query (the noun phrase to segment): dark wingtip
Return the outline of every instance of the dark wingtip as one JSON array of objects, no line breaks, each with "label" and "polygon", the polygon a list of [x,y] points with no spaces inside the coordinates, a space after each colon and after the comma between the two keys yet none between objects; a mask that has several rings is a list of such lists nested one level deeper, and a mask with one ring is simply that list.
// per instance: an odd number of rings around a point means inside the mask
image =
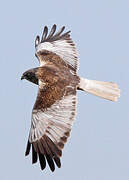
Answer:
[{"label": "dark wingtip", "polygon": [[39,35],[37,35],[35,41],[35,47],[40,43],[40,39]]},{"label": "dark wingtip", "polygon": [[59,30],[55,35],[55,33],[57,26],[55,23],[52,27],[50,32],[48,36],[48,27],[46,26],[44,27],[43,34],[41,39],[41,43],[46,42],[51,42],[56,41],[62,39],[69,38],[67,37],[71,35],[68,34],[72,31],[65,32],[67,33],[62,34],[65,28],[65,26],[64,26],[60,29]]},{"label": "dark wingtip", "polygon": [[62,152],[58,147],[58,146],[54,144],[54,142],[45,135],[41,138],[41,139],[32,143],[28,142],[30,141],[28,140],[26,151],[26,155],[28,155],[30,151],[31,145],[32,147],[32,164],[36,163],[39,158],[40,167],[42,171],[43,170],[46,168],[46,164],[48,164],[51,171],[54,172],[55,170],[55,168],[56,164],[59,169],[61,167],[61,163],[60,158],[62,154]]},{"label": "dark wingtip", "polygon": [[56,28],[57,26],[55,23],[52,28]]},{"label": "dark wingtip", "polygon": [[56,157],[55,156],[54,160],[58,168],[61,168],[61,163],[60,158]]},{"label": "dark wingtip", "polygon": [[56,25],[55,23],[52,27],[50,32],[47,38],[47,40],[51,38],[54,34],[56,30]]},{"label": "dark wingtip", "polygon": [[46,39],[48,32],[48,28],[49,27],[45,26],[43,32],[43,33],[41,41],[44,41]]},{"label": "dark wingtip", "polygon": [[39,158],[41,170],[44,170],[46,166],[46,162],[45,158],[43,154],[39,153]]},{"label": "dark wingtip", "polygon": [[25,155],[25,156],[29,155],[31,146],[31,144],[28,139],[26,150]]},{"label": "dark wingtip", "polygon": [[55,168],[54,162],[51,156],[47,154],[46,153],[46,158],[49,166],[52,172],[54,172]]},{"label": "dark wingtip", "polygon": [[32,164],[36,163],[38,158],[37,155],[37,153],[34,148],[33,143],[32,145]]},{"label": "dark wingtip", "polygon": [[55,37],[58,36],[60,36],[63,31],[64,31],[65,27],[64,25],[55,35]]}]

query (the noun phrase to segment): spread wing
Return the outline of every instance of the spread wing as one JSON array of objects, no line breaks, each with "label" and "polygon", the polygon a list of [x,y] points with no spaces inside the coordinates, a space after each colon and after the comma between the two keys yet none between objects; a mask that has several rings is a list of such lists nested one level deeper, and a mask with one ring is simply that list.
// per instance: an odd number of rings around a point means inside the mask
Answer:
[{"label": "spread wing", "polygon": [[42,89],[39,88],[37,99],[32,112],[32,119],[31,126],[28,143],[27,145],[26,154],[27,155],[29,154],[31,147],[32,149],[32,163],[36,163],[38,158],[39,158],[40,164],[42,171],[46,166],[46,161],[47,161],[51,170],[54,171],[55,169],[55,164],[59,167],[61,167],[60,157],[61,157],[63,148],[65,143],[66,143],[71,131],[76,109],[76,88],[70,86],[63,88],[58,87],[58,84],[57,86],[45,87]]},{"label": "spread wing", "polygon": [[[49,34],[48,33],[48,28],[46,25],[44,28],[42,37],[40,42],[40,38],[38,35],[36,38],[35,45],[36,51],[36,55],[40,62],[40,66],[44,65],[46,63],[46,59],[49,60],[53,59],[52,56],[53,55],[59,56],[68,66],[72,67],[75,72],[77,71],[78,67],[78,54],[75,45],[72,40],[70,36],[70,31],[63,33],[63,32],[65,28],[64,25],[56,34],[56,25],[54,24]],[[45,56],[49,53],[51,56],[51,58],[46,58]]]}]

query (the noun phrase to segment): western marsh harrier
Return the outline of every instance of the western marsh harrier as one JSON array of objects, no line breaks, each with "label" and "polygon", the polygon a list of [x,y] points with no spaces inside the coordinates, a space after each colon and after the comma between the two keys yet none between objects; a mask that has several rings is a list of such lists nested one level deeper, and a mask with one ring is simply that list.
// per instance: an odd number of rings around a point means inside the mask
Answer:
[{"label": "western marsh harrier", "polygon": [[39,36],[36,37],[35,44],[35,54],[39,61],[40,67],[35,68],[27,71],[22,75],[21,79],[26,79],[31,82],[35,84],[39,87],[37,98],[32,111],[31,126],[25,155],[27,156],[30,152],[30,149],[32,149],[32,163],[36,163],[38,159],[42,170],[46,167],[46,162],[47,162],[52,172],[55,170],[55,163],[60,169],[61,165],[60,158],[62,155],[62,150],[70,134],[75,117],[76,111],[77,94],[77,90],[81,90],[112,101],[117,101],[118,97],[120,97],[120,91],[116,83],[108,82],[103,82],[94,80],[90,80],[77,76],[78,64],[78,54],[75,45],[70,36],[70,31],[63,33],[65,28],[64,26],[56,33],[56,25],[53,26],[49,34],[47,25],[44,27],[43,34],[41,40]]}]

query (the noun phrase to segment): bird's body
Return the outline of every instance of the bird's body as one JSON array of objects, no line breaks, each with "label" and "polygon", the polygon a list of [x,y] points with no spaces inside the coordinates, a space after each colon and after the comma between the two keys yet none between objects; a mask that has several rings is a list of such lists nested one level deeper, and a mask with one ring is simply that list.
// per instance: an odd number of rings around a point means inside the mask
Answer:
[{"label": "bird's body", "polygon": [[120,91],[115,83],[90,80],[82,78],[77,75],[78,65],[78,55],[74,44],[69,34],[71,32],[69,31],[63,34],[61,33],[65,30],[63,26],[55,35],[56,28],[54,24],[48,36],[48,27],[44,27],[43,35],[40,43],[39,35],[36,38],[35,44],[36,52],[36,56],[40,63],[40,67],[35,68],[27,71],[23,74],[22,79],[26,79],[35,84],[39,86],[39,89],[36,102],[35,102],[32,113],[32,119],[28,142],[26,151],[26,155],[28,155],[32,146],[32,163],[36,163],[39,156],[40,165],[42,170],[46,167],[46,161],[47,161],[51,170],[54,171],[55,169],[55,164],[59,167],[61,167],[60,159],[65,142],[66,143],[71,131],[73,122],[76,112],[76,108],[77,90],[82,90],[93,94],[109,100],[116,101],[120,95]]},{"label": "bird's body", "polygon": [[[46,65],[42,67],[39,67],[37,72],[36,73],[36,77],[38,78],[39,82],[40,93],[39,98],[37,103],[39,109],[43,107],[44,108],[48,108],[58,100],[59,100],[64,96],[71,93],[71,90],[74,89],[76,90],[79,83],[79,77],[72,74],[68,68],[63,67],[63,69],[52,65],[50,64],[51,65]],[[33,107],[36,108],[36,105]],[[39,105],[40,103],[40,107]],[[43,102],[45,103],[42,103]]]}]

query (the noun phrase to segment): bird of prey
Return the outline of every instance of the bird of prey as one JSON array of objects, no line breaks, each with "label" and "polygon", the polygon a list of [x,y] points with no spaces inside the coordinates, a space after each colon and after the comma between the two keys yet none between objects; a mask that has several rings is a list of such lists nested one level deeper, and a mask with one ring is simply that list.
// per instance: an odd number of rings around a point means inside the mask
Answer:
[{"label": "bird of prey", "polygon": [[61,164],[60,158],[62,155],[62,150],[70,134],[75,117],[76,112],[77,96],[77,90],[81,90],[92,94],[112,101],[116,101],[120,95],[120,91],[116,83],[110,82],[105,82],[93,80],[89,80],[78,76],[77,71],[79,67],[78,64],[78,54],[75,45],[70,36],[70,31],[64,33],[65,25],[56,33],[56,25],[54,24],[51,29],[49,34],[48,32],[48,28],[46,25],[44,28],[42,37],[37,36],[35,42],[35,54],[39,61],[40,65],[41,66],[25,71],[20,79],[25,79],[39,86],[37,98],[32,111],[31,126],[26,150],[25,154],[26,156],[30,153],[30,149],[32,149],[32,163],[36,163],[39,159],[41,170],[43,170],[46,166],[46,162],[47,162],[52,172],[55,170],[55,165],[60,168]]}]

